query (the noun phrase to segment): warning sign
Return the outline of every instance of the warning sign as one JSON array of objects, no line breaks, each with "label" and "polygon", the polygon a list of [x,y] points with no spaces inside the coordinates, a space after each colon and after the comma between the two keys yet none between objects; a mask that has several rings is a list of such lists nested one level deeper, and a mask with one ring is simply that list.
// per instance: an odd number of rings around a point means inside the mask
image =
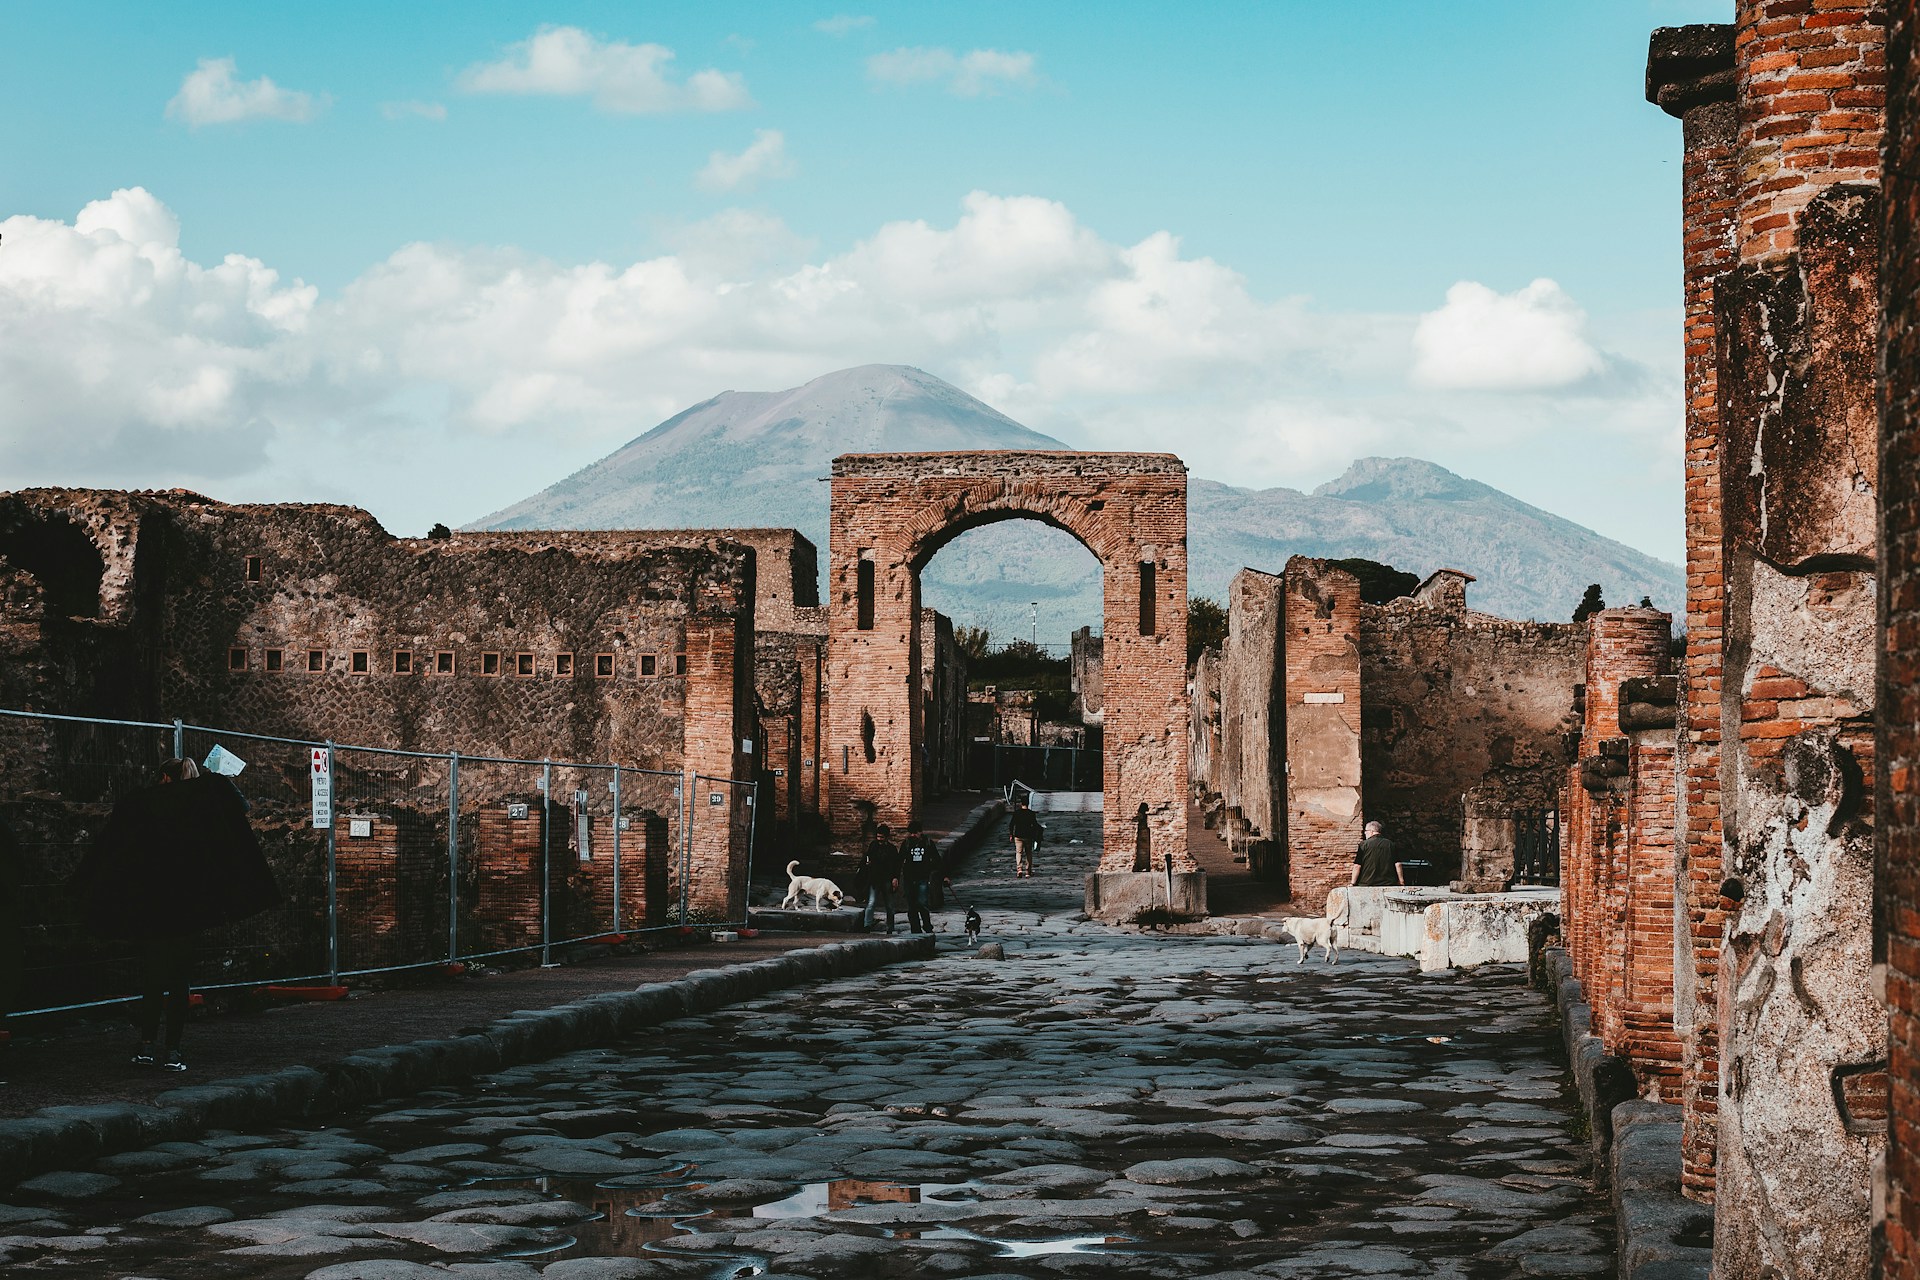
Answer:
[{"label": "warning sign", "polygon": [[311,753],[310,777],[312,802],[312,827],[319,829],[331,828],[333,821],[330,751],[326,748],[312,748]]}]

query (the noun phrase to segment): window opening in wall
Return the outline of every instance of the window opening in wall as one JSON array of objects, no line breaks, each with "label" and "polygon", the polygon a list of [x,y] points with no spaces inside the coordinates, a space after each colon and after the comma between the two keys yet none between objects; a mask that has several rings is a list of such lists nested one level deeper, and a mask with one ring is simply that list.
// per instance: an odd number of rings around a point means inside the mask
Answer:
[{"label": "window opening in wall", "polygon": [[263,567],[262,556],[246,556],[245,561],[245,577],[247,582],[261,582],[263,575]]},{"label": "window opening in wall", "polygon": [[326,664],[326,656],[324,650],[310,648],[307,652],[306,670],[311,673],[324,672]]},{"label": "window opening in wall", "polygon": [[410,674],[413,670],[413,655],[411,651],[403,650],[396,650],[393,655],[393,670],[395,674]]},{"label": "window opening in wall", "polygon": [[535,654],[522,652],[515,656],[515,674],[519,677],[533,677],[536,673]]},{"label": "window opening in wall", "polygon": [[453,651],[439,651],[435,653],[433,669],[436,674],[449,675],[454,674],[456,669],[456,659]]},{"label": "window opening in wall", "polygon": [[228,671],[246,671],[248,667],[248,650],[243,647],[230,647],[228,654]]},{"label": "window opening in wall", "polygon": [[1155,565],[1153,561],[1144,560],[1139,563],[1139,633],[1143,636],[1155,635],[1156,624],[1155,601]]},{"label": "window opening in wall", "polygon": [[575,674],[574,669],[574,655],[567,653],[554,655],[554,672],[557,677],[571,677]]},{"label": "window opening in wall", "polygon": [[872,560],[862,558],[857,565],[857,629],[862,630],[872,630],[874,625],[875,609],[875,564]]},{"label": "window opening in wall", "polygon": [[267,672],[274,673],[282,672],[284,665],[284,651],[276,648],[266,650],[264,654],[264,668]]},{"label": "window opening in wall", "polygon": [[652,654],[645,654],[640,656],[640,676],[645,677],[651,677],[657,675],[657,656]]},{"label": "window opening in wall", "polygon": [[600,653],[595,655],[594,675],[598,679],[612,679],[615,673],[614,653]]},{"label": "window opening in wall", "polygon": [[350,653],[350,672],[356,674],[369,674],[371,667],[371,655],[369,650],[355,650]]},{"label": "window opening in wall", "polygon": [[675,654],[674,663],[674,674],[677,676],[684,676],[687,672],[687,655],[684,653]]},{"label": "window opening in wall", "polygon": [[864,759],[869,763],[875,762],[877,757],[875,741],[876,733],[876,728],[870,712],[863,710],[861,731],[862,735]]},{"label": "window opening in wall", "polygon": [[488,652],[481,655],[481,675],[486,676],[498,676],[501,672],[501,655],[497,652]]}]

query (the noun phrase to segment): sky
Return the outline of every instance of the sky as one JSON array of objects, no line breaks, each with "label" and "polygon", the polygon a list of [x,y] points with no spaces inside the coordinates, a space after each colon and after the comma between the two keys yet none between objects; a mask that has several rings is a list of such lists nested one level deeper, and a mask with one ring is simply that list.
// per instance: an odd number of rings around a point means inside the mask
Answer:
[{"label": "sky", "polygon": [[1682,557],[1678,125],[1642,98],[1647,33],[1662,25],[1730,19],[1731,0],[1518,0],[1062,5],[545,4],[59,5],[0,2],[0,478],[0,485],[189,486],[227,501],[350,501],[402,535],[476,519],[575,471],[683,408],[725,390],[777,390],[853,364],[916,364],[1078,448],[1174,450],[1197,474],[1245,486],[1312,488],[1367,454],[1426,457],[1670,561]]}]

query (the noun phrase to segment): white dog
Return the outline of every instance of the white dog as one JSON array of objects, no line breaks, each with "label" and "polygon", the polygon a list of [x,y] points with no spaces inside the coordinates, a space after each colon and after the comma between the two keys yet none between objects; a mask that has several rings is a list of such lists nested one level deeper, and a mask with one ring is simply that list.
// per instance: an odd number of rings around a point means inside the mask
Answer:
[{"label": "white dog", "polygon": [[1319,917],[1286,917],[1279,926],[1298,943],[1300,954],[1295,964],[1304,963],[1309,951],[1316,946],[1323,948],[1323,957],[1330,964],[1338,964],[1338,935],[1349,915],[1350,905],[1347,894],[1342,890],[1336,889],[1328,897],[1325,916]]},{"label": "white dog", "polygon": [[811,895],[814,900],[814,911],[822,911],[839,908],[845,896],[842,890],[832,881],[823,877],[805,876],[798,874],[799,861],[795,860],[788,863],[786,869],[790,879],[789,890],[781,905],[783,909],[797,909],[802,895]]}]

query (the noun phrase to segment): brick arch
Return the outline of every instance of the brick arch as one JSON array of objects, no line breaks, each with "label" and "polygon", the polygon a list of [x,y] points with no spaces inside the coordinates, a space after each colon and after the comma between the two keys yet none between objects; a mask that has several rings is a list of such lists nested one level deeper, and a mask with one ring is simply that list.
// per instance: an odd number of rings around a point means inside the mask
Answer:
[{"label": "brick arch", "polygon": [[[1180,872],[1194,869],[1186,848],[1186,470],[1177,457],[1164,454],[990,452],[844,455],[833,462],[828,607],[829,818],[836,835],[851,841],[869,817],[900,828],[923,801],[921,769],[920,626],[919,572],[951,541],[974,528],[1010,519],[1035,519],[1074,536],[1100,560],[1103,579],[1105,714],[1103,870],[1132,870],[1137,805],[1148,804],[1156,859],[1170,851]],[[1150,584],[1152,629],[1143,631],[1142,589]]]}]

